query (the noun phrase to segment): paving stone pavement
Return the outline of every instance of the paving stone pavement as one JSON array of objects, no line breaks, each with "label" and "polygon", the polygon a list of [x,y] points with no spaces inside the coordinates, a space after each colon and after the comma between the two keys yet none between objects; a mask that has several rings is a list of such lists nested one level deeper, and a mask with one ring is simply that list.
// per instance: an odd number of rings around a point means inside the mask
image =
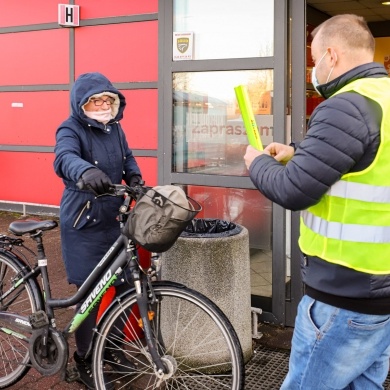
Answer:
[{"label": "paving stone pavement", "polygon": [[[265,324],[259,324],[259,332],[263,335],[261,339],[254,341],[254,353],[252,359],[246,364],[246,383],[245,390],[278,390],[288,370],[288,362],[292,333],[292,328],[286,328]],[[75,288],[67,283],[61,255],[60,230],[58,228],[45,233],[44,240],[45,248],[48,261],[48,270],[51,283],[52,295],[56,298],[64,298],[74,294]],[[7,389],[16,390],[85,390],[84,386],[78,382],[66,383],[59,375],[44,377],[32,368],[21,381]],[[13,220],[30,218],[39,219],[56,219],[56,217],[44,216],[24,216],[14,213],[0,211],[0,234],[8,234],[8,226]],[[64,327],[73,314],[73,308],[60,309],[55,312],[59,328]],[[75,349],[74,337],[70,337],[69,342],[69,356],[72,356]],[[385,389],[390,390],[390,378],[388,377],[385,383]],[[74,366],[73,357],[69,358],[69,364]],[[29,247],[35,248],[33,243]],[[26,245],[29,240],[25,239]]]},{"label": "paving stone pavement", "polygon": [[[258,342],[254,342],[254,352],[253,359],[245,366],[248,373],[248,384],[245,390],[262,389],[266,386],[270,389],[278,389],[278,383],[282,381],[287,369],[288,351],[291,335],[291,329],[276,328],[271,326],[263,325],[258,328],[264,337]],[[60,238],[60,231],[59,227],[53,230],[45,232],[44,239],[45,250],[48,260],[48,270],[50,279],[52,295],[56,298],[65,298],[75,293],[75,288],[67,283],[65,271],[62,261]],[[84,390],[85,386],[77,382],[67,383],[58,375],[45,377],[38,373],[35,369],[31,368],[27,375],[22,380],[8,388],[14,390]],[[18,219],[52,219],[59,220],[55,217],[45,216],[24,216],[14,213],[0,211],[0,234],[9,234],[8,227],[11,222]],[[59,330],[67,324],[73,313],[73,308],[56,310],[56,317]],[[276,355],[280,367],[282,357],[284,357],[285,368],[279,371],[279,376],[275,377],[272,365]],[[70,337],[69,342],[69,366],[75,365],[72,357],[75,349],[74,337]],[[31,249],[35,248],[35,243],[26,238],[24,243]],[[263,377],[258,375],[258,371],[264,373]],[[266,340],[274,340],[272,342]]]}]

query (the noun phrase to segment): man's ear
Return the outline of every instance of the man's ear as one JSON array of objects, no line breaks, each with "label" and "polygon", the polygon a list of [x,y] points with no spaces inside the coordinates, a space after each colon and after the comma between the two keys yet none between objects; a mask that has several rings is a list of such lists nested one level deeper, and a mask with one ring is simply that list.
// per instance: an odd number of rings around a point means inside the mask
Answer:
[{"label": "man's ear", "polygon": [[337,51],[335,48],[331,47],[330,46],[327,50],[330,55],[331,65],[334,66],[335,66],[338,60],[338,56]]}]

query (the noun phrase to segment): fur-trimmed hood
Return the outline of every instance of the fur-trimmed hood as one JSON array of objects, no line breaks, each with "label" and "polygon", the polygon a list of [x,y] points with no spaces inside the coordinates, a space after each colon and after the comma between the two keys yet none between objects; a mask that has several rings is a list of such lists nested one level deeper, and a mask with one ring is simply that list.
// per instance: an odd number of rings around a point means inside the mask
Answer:
[{"label": "fur-trimmed hood", "polygon": [[96,72],[81,74],[75,82],[71,92],[71,104],[72,112],[71,116],[82,122],[86,122],[96,127],[96,121],[87,117],[84,112],[83,107],[89,100],[93,96],[99,96],[108,95],[114,97],[115,102],[111,107],[113,116],[113,120],[120,121],[123,117],[123,113],[126,103],[124,95],[117,89],[111,83],[103,74]]}]

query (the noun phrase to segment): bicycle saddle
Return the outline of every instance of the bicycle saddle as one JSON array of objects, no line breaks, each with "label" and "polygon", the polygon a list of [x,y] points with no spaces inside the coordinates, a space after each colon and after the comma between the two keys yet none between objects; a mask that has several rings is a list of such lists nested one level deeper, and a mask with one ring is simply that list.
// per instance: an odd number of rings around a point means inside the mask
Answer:
[{"label": "bicycle saddle", "polygon": [[58,226],[57,222],[53,220],[46,220],[42,221],[34,220],[24,220],[22,221],[16,221],[12,222],[9,226],[9,231],[13,234],[17,236],[21,236],[27,233],[35,233],[39,230],[45,231],[50,230]]}]

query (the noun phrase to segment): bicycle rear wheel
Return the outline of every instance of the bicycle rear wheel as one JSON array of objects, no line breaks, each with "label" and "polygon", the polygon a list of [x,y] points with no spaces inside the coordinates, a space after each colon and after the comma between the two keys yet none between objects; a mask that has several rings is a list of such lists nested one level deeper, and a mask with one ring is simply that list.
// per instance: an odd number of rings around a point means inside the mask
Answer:
[{"label": "bicycle rear wheel", "polygon": [[[27,272],[24,263],[15,255],[7,251],[0,251],[0,384],[0,388],[8,387],[17,382],[27,373],[30,368],[28,365],[30,360],[29,355],[28,342],[32,332],[20,330],[22,328],[15,326],[19,321],[10,321],[1,314],[5,312],[27,317],[32,313],[42,308],[42,303],[39,297],[38,287],[36,281],[28,281],[19,285],[18,282],[23,275]],[[9,290],[17,285],[17,288],[8,294]]]},{"label": "bicycle rear wheel", "polygon": [[[162,376],[158,375],[144,339],[138,315],[138,309],[135,296],[131,295],[118,302],[107,315],[97,331],[93,356],[94,375],[97,388],[105,389],[108,382],[116,383],[117,388],[168,389],[194,390],[199,389],[229,389],[240,390],[244,388],[244,365],[241,347],[237,336],[228,319],[214,303],[198,292],[176,284],[159,282],[153,287],[157,303],[149,305],[149,312],[152,319],[152,331],[164,364],[168,368],[168,372]],[[119,358],[117,362],[108,357],[116,354]],[[130,370],[127,361],[136,367]]]}]

